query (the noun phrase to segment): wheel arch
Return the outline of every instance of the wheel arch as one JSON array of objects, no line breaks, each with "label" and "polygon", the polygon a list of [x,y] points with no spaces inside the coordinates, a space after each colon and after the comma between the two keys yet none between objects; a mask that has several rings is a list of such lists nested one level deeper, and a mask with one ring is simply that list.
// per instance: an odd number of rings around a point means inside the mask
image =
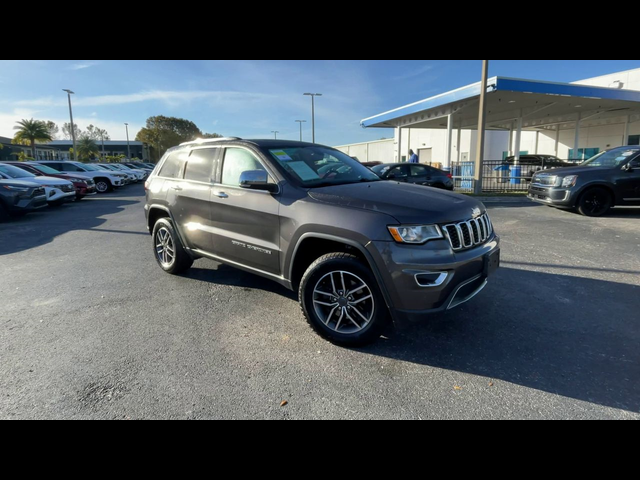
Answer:
[{"label": "wheel arch", "polygon": [[316,260],[327,253],[342,252],[353,254],[359,258],[364,264],[370,268],[387,305],[392,313],[393,311],[392,303],[388,292],[379,270],[373,258],[363,245],[355,241],[345,238],[328,234],[308,232],[302,235],[297,242],[293,252],[288,270],[288,278],[295,292],[298,287],[301,279],[308,267]]},{"label": "wheel arch", "polygon": [[601,188],[608,191],[611,197],[612,201],[612,208],[618,203],[618,197],[617,199],[615,188],[609,184],[604,182],[597,182],[595,183],[590,183],[582,187],[576,196],[575,205],[577,207],[581,199],[585,193],[591,189],[596,188]]}]

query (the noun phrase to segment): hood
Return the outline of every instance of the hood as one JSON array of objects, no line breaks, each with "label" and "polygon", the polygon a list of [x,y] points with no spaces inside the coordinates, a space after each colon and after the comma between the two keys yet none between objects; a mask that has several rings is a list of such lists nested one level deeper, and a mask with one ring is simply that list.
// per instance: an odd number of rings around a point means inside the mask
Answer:
[{"label": "hood", "polygon": [[39,177],[35,177],[29,180],[40,185],[47,185],[58,186],[67,185],[71,183],[67,180],[65,180],[58,178],[43,176]]},{"label": "hood", "polygon": [[25,187],[32,188],[39,188],[40,186],[39,184],[31,181],[18,180],[14,179],[4,179],[0,178],[0,185],[5,185]]},{"label": "hood", "polygon": [[401,224],[443,224],[467,220],[473,217],[475,208],[479,208],[483,214],[486,210],[482,203],[472,198],[442,190],[410,184],[387,181],[378,182],[333,186],[309,190],[309,196],[320,202],[341,206],[383,213],[393,217]]},{"label": "hood", "polygon": [[536,175],[546,175],[555,176],[553,175],[562,176],[577,175],[592,172],[605,171],[614,169],[610,167],[593,167],[575,166],[570,167],[550,169],[541,171],[536,173]]}]

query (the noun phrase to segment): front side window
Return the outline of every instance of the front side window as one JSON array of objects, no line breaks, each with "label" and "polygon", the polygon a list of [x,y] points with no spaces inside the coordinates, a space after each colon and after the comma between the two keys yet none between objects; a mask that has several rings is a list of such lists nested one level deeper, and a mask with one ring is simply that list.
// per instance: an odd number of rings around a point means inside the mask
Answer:
[{"label": "front side window", "polygon": [[389,179],[403,179],[409,177],[409,166],[405,164],[397,167],[390,171],[387,177]]},{"label": "front side window", "polygon": [[246,171],[257,170],[267,171],[266,170],[253,154],[246,150],[239,148],[227,148],[225,152],[222,174],[222,184],[230,186],[239,186],[241,174]]},{"label": "front side window", "polygon": [[201,182],[210,184],[213,171],[214,162],[217,157],[219,149],[206,148],[194,150],[189,157],[185,170],[185,180]]},{"label": "front side window", "polygon": [[59,171],[44,165],[31,165],[31,169],[32,168],[38,171],[43,174],[48,175],[46,174],[52,175],[56,175],[60,173]]},{"label": "front side window", "polygon": [[306,188],[315,188],[328,186],[380,181],[379,177],[373,172],[349,156],[337,150],[325,147],[315,146],[307,147],[290,147],[270,149],[264,153],[274,159],[277,165],[291,178],[297,183]]},{"label": "front side window", "polygon": [[411,166],[410,164],[411,174],[414,177],[428,176],[431,173],[427,167],[419,165],[413,164]]}]

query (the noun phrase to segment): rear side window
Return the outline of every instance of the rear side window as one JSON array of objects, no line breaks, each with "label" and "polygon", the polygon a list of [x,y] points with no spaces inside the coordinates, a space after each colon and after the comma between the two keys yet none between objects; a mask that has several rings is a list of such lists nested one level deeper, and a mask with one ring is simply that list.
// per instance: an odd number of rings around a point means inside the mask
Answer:
[{"label": "rear side window", "polygon": [[174,152],[167,158],[162,167],[159,173],[159,177],[172,178],[178,178],[180,174],[183,162],[182,159],[184,152]]},{"label": "rear side window", "polygon": [[432,173],[427,167],[420,165],[411,164],[410,167],[412,176],[426,176]]},{"label": "rear side window", "polygon": [[230,186],[240,186],[240,177],[243,172],[253,170],[261,170],[265,171],[265,169],[253,154],[244,149],[236,148],[227,148],[225,154],[222,175],[222,184]]},{"label": "rear side window", "polygon": [[185,180],[210,183],[213,172],[214,163],[218,156],[219,149],[215,148],[210,148],[206,149],[193,150],[187,162],[184,178]]}]

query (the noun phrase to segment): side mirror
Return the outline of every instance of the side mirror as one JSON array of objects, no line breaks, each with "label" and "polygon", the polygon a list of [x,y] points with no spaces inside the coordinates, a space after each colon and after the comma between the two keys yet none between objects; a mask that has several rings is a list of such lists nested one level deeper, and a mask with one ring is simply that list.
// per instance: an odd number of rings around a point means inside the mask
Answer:
[{"label": "side mirror", "polygon": [[243,188],[252,190],[267,191],[273,193],[278,192],[278,185],[269,182],[268,172],[262,170],[249,170],[241,173],[240,180],[240,187]]},{"label": "side mirror", "polygon": [[623,171],[628,172],[633,172],[634,168],[634,165],[631,163],[629,163],[622,167],[622,169]]}]

